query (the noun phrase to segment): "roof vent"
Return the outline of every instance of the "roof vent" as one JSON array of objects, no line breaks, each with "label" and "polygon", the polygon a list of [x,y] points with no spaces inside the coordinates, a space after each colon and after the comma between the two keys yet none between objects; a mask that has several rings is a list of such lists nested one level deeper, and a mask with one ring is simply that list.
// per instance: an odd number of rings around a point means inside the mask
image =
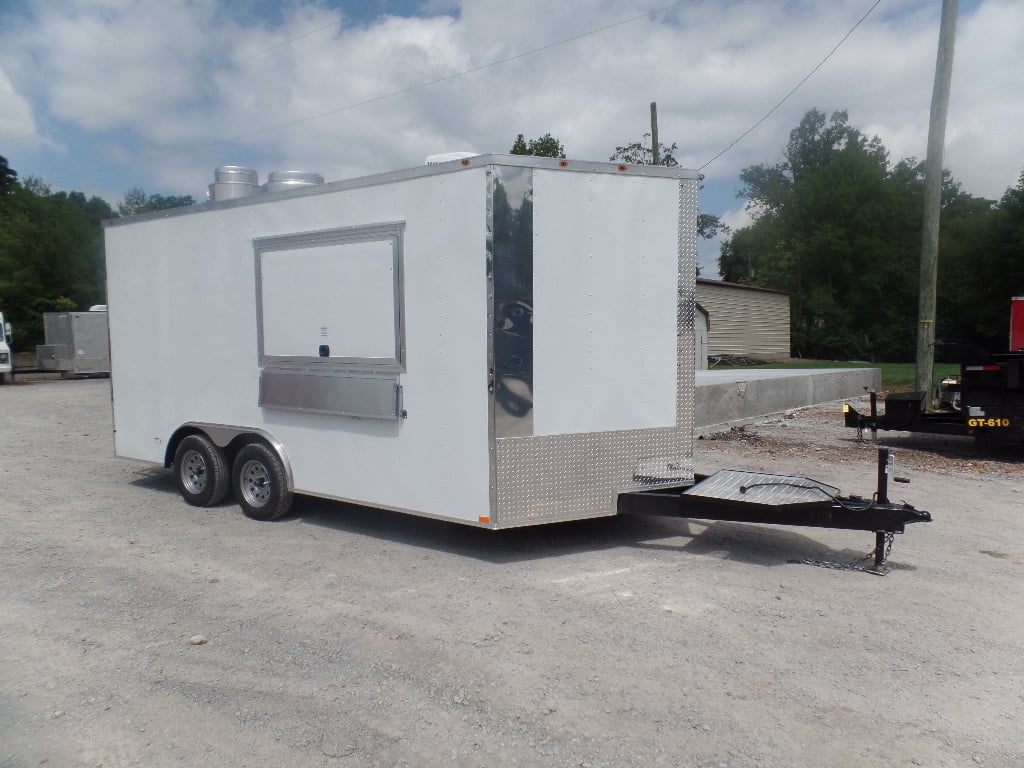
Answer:
[{"label": "roof vent", "polygon": [[263,186],[263,190],[267,192],[276,192],[293,190],[299,188],[324,184],[324,178],[321,174],[310,171],[289,171],[275,171],[268,174],[267,181]]},{"label": "roof vent", "polygon": [[229,165],[218,167],[215,171],[215,182],[209,185],[209,198],[210,202],[248,197],[259,192],[258,174],[254,169]]}]

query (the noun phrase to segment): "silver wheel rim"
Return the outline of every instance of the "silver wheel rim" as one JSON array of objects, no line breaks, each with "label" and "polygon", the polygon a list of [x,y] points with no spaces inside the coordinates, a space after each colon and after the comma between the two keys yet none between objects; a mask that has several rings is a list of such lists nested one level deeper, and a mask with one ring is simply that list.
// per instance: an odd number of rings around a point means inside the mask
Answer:
[{"label": "silver wheel rim", "polygon": [[195,450],[188,450],[181,461],[180,475],[183,486],[190,494],[197,495],[202,494],[207,485],[208,477],[207,464],[202,454]]},{"label": "silver wheel rim", "polygon": [[265,506],[270,500],[272,488],[271,478],[266,466],[259,460],[248,460],[242,467],[240,474],[240,490],[245,501],[253,508],[259,508]]}]

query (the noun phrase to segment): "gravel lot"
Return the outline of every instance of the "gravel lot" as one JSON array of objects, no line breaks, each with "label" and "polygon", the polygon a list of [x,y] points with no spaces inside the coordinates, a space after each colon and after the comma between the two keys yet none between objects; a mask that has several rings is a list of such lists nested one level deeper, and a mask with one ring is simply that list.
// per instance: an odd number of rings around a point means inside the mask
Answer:
[{"label": "gravel lot", "polygon": [[[55,766],[644,766],[764,766],[1024,766],[1022,450],[980,451],[970,442],[893,436],[901,472],[913,480],[890,493],[932,513],[936,521],[897,535],[888,576],[813,566],[804,559],[854,565],[874,544],[872,533],[624,517],[498,533],[309,499],[297,499],[293,513],[276,524],[251,522],[232,503],[202,511],[179,500],[169,471],[113,457],[107,380],[19,382],[0,388],[0,543],[0,767]],[[697,471],[728,467],[803,474],[868,495],[874,487],[874,448],[854,443],[837,406],[804,411],[697,442]]]}]

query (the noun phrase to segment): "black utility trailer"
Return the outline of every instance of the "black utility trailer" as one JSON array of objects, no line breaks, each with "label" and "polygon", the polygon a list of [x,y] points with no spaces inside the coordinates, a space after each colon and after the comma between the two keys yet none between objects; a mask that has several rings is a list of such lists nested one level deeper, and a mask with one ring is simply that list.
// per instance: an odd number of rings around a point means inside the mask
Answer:
[{"label": "black utility trailer", "polygon": [[858,436],[862,438],[864,430],[889,430],[952,435],[965,435],[999,442],[1024,442],[1024,352],[987,354],[965,347],[959,377],[940,386],[938,411],[926,411],[926,393],[918,392],[889,394],[884,400],[884,413],[877,413],[877,396],[871,392],[870,414],[861,414],[848,404],[844,406],[845,425],[858,430]]}]

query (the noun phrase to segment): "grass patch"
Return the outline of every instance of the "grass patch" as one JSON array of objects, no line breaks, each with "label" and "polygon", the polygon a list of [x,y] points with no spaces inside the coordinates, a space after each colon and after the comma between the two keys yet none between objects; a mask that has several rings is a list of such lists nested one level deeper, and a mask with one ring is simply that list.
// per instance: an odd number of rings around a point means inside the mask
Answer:
[{"label": "grass patch", "polygon": [[[913,391],[916,375],[916,366],[914,362],[898,363],[872,363],[856,361],[790,360],[783,362],[774,362],[759,366],[752,366],[759,368],[786,369],[847,368],[879,368],[881,373],[882,389],[886,391]],[[959,375],[959,365],[952,363],[935,363],[933,377],[936,384],[942,377]]]}]

